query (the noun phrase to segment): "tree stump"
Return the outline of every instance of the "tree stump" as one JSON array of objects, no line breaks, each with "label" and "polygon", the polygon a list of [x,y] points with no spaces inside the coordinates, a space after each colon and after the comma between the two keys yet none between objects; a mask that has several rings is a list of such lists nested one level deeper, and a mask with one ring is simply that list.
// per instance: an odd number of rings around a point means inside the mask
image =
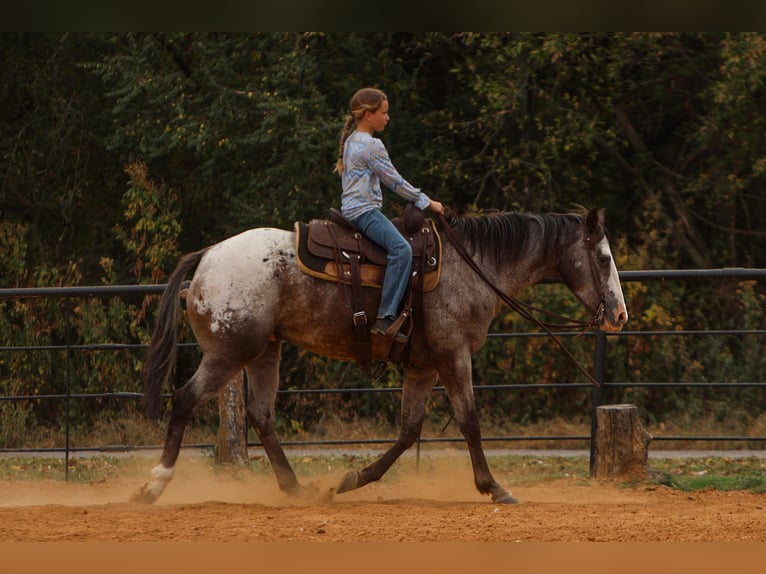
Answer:
[{"label": "tree stump", "polygon": [[629,404],[597,406],[597,428],[592,476],[596,478],[619,478],[631,480],[645,480],[648,476],[648,449],[652,436],[644,428],[639,419],[637,406]]},{"label": "tree stump", "polygon": [[217,463],[244,464],[248,459],[245,420],[244,380],[242,371],[227,383],[218,396],[219,416],[219,429],[216,442],[215,457]]}]

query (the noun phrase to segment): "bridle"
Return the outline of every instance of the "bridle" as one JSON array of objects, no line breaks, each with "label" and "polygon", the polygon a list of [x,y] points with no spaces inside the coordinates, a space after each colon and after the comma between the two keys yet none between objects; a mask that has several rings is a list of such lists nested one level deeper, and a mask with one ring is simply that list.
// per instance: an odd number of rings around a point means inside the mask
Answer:
[{"label": "bridle", "polygon": [[[588,330],[599,326],[604,318],[605,310],[605,296],[598,280],[598,268],[595,258],[595,243],[589,234],[584,238],[591,272],[600,301],[591,319],[587,321],[575,320],[528,304],[508,295],[496,286],[468,253],[463,245],[456,236],[451,226],[443,214],[437,214],[437,219],[440,231],[446,236],[456,250],[469,266],[500,298],[522,317],[534,323],[546,332],[575,364],[578,369],[596,386],[600,386],[598,382],[580,363],[553,332],[553,330],[578,329],[583,333]],[[540,320],[534,313],[539,313],[555,318],[558,322],[553,323]]]},{"label": "bridle", "polygon": [[597,243],[592,238],[589,233],[584,240],[587,250],[589,263],[595,289],[599,297],[599,305],[597,306],[593,316],[587,323],[587,328],[598,327],[603,320],[605,313],[606,298],[598,279],[598,266],[595,260],[596,256],[595,249]]}]

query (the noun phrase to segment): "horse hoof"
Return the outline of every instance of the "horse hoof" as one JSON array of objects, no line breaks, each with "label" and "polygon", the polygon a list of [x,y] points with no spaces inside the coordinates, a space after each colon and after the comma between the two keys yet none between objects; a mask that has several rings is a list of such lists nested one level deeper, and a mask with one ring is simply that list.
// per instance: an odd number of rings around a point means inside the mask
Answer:
[{"label": "horse hoof", "polygon": [[510,492],[506,492],[498,496],[493,496],[492,501],[493,503],[504,504],[518,504],[519,502]]},{"label": "horse hoof", "polygon": [[129,501],[135,503],[148,504],[152,504],[156,501],[158,497],[153,495],[145,485],[136,491],[130,496]]},{"label": "horse hoof", "polygon": [[349,471],[344,477],[341,483],[335,492],[339,494],[349,491],[353,490],[357,488],[359,472],[357,471]]}]

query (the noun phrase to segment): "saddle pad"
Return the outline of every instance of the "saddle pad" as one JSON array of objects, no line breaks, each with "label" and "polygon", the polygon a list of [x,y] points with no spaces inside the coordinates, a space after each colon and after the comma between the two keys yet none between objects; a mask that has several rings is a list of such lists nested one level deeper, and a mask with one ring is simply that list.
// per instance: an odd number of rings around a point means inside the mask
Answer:
[{"label": "saddle pad", "polygon": [[[385,272],[385,250],[358,234],[350,234],[345,230],[340,230],[336,224],[327,220],[311,220],[312,232],[309,234],[309,224],[297,221],[294,225],[296,240],[296,257],[299,269],[306,274],[317,278],[335,282],[351,284],[351,275],[350,264],[340,255],[340,261],[336,260],[335,240],[342,249],[354,254],[363,253],[360,268],[362,286],[381,288]],[[431,243],[429,251],[434,251],[426,266],[426,271],[423,276],[423,292],[431,291],[438,285],[441,271],[441,239],[434,225],[430,225],[427,232]],[[317,234],[316,229],[324,229],[327,231]],[[349,237],[353,238],[349,244]]]}]

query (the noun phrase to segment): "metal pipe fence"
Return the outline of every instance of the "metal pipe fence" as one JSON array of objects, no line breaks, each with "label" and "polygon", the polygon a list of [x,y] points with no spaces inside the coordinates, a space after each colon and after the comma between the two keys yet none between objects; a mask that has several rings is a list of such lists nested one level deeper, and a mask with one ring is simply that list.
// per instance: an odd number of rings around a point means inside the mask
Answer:
[{"label": "metal pipe fence", "polygon": [[[66,353],[65,392],[52,394],[20,395],[0,394],[0,401],[66,401],[65,446],[58,448],[1,448],[1,453],[64,453],[68,473],[70,454],[78,452],[128,452],[136,450],[158,449],[162,446],[106,445],[99,447],[79,447],[71,444],[70,431],[70,407],[73,401],[100,399],[139,400],[143,394],[139,392],[73,393],[70,366],[74,352],[99,352],[143,349],[146,345],[117,343],[73,344],[69,339],[70,306],[66,305],[66,339],[63,345],[0,346],[0,359],[3,353],[57,351]],[[558,333],[560,337],[594,337],[594,378],[601,384],[597,388],[589,383],[545,383],[544,388],[564,388],[591,392],[591,431],[589,435],[483,436],[483,442],[567,441],[572,440],[590,441],[592,461],[596,428],[596,409],[603,404],[605,391],[615,389],[650,387],[659,388],[725,388],[734,391],[747,388],[766,388],[766,382],[760,381],[733,383],[715,382],[623,382],[606,380],[608,336],[602,332],[578,333]],[[29,288],[0,289],[0,301],[47,298],[63,299],[97,297],[123,297],[159,295],[164,291],[165,285],[104,286]],[[766,269],[723,268],[704,270],[624,271],[619,274],[622,282],[672,281],[685,280],[718,281],[723,279],[762,280],[766,277]],[[743,335],[764,337],[766,330],[742,329],[743,330],[623,331],[608,337],[714,336]],[[278,391],[280,396],[303,395],[382,393],[401,393],[401,387],[389,388],[291,389]],[[391,444],[395,439],[376,438],[362,439],[284,441],[285,447],[363,445]],[[654,436],[654,441],[766,441],[766,436]],[[518,384],[475,385],[474,389],[478,394],[488,390],[510,392],[541,387],[538,383]],[[546,333],[489,333],[489,338],[546,337]],[[420,438],[422,443],[444,443],[461,441],[461,438]],[[185,448],[209,448],[210,444],[193,445],[185,444]],[[179,343],[184,347],[194,347],[195,343]],[[434,391],[443,392],[443,387],[436,387]],[[259,446],[258,442],[247,446]]]}]

